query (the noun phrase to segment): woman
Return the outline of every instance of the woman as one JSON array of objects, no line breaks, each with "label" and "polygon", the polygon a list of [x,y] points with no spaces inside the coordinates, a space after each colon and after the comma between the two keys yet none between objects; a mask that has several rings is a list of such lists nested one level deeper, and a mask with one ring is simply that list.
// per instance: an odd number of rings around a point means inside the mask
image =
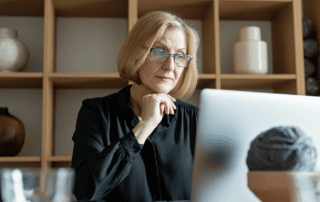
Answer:
[{"label": "woman", "polygon": [[140,18],[129,34],[118,56],[118,67],[121,77],[134,83],[116,93],[105,97],[88,99],[84,100],[78,116],[75,132],[73,136],[74,146],[72,165],[76,172],[74,194],[78,200],[85,199],[96,200],[137,201],[142,202],[161,201],[190,200],[194,145],[198,113],[197,107],[177,99],[189,97],[194,91],[197,81],[196,53],[199,42],[197,32],[188,26],[179,18],[172,14],[164,12],[151,12]]}]

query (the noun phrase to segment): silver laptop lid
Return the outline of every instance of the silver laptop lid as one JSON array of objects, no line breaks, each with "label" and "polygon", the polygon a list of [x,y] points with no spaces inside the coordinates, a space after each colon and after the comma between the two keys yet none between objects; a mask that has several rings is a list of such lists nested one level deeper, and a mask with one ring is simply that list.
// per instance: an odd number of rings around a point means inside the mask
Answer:
[{"label": "silver laptop lid", "polygon": [[[296,126],[303,130],[305,134],[312,138],[314,144],[320,155],[320,97],[276,94],[227,90],[205,89],[200,93],[199,117],[198,128],[196,140],[194,166],[191,196],[191,202],[198,202],[217,201],[225,202],[229,201],[246,202],[261,202],[250,190],[247,185],[247,174],[249,170],[246,163],[246,160],[252,140],[262,132],[277,126]],[[315,169],[319,169],[319,159]]]}]

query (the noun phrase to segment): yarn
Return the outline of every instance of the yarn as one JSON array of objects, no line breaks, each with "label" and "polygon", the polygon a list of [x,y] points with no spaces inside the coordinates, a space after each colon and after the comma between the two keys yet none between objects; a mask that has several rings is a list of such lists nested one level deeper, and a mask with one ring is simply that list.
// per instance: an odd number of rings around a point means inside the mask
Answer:
[{"label": "yarn", "polygon": [[310,59],[304,58],[304,63],[305,77],[309,77],[313,75],[316,71],[316,67],[315,65]]},{"label": "yarn", "polygon": [[251,143],[247,158],[247,165],[250,171],[281,170],[285,170],[310,172],[314,170],[316,163],[317,157],[317,153],[316,149],[312,144],[312,139],[304,134],[300,128],[296,127],[290,127],[279,126],[270,129],[258,135]]},{"label": "yarn", "polygon": [[310,19],[307,19],[303,20],[303,38],[308,37],[311,33],[313,29],[312,21]]},{"label": "yarn", "polygon": [[305,39],[304,41],[303,39],[303,44],[304,56],[310,58],[317,56],[318,56],[319,50],[319,45],[317,41],[313,39]]},{"label": "yarn", "polygon": [[319,85],[318,81],[314,78],[313,77],[309,77],[305,79],[306,93],[306,95],[316,95],[318,94],[320,89],[319,90]]}]

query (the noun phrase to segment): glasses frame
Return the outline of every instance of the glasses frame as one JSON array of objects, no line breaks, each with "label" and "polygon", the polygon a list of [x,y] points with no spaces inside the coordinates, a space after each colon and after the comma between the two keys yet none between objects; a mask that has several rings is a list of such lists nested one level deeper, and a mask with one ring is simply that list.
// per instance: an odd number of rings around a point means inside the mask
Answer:
[{"label": "glasses frame", "polygon": [[151,48],[150,51],[150,55],[151,59],[157,62],[162,62],[162,61],[158,61],[153,58],[152,59],[151,52],[155,49],[160,49],[167,52],[169,54],[165,61],[164,60],[163,63],[166,62],[172,55],[174,58],[174,62],[176,66],[181,67],[186,67],[190,62],[193,58],[192,56],[185,54],[183,55],[186,55],[186,59],[187,63],[186,66],[178,66],[176,63],[176,57],[177,55],[181,55],[181,53],[177,54],[172,54],[166,50],[161,48]]}]

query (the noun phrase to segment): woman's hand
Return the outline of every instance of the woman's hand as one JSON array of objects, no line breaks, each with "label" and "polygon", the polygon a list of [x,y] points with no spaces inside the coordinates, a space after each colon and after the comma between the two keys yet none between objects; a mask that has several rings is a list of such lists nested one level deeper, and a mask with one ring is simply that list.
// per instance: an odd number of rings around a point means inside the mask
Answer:
[{"label": "woman's hand", "polygon": [[168,114],[174,114],[174,109],[175,111],[176,107],[174,103],[176,99],[167,94],[161,93],[155,93],[157,94],[153,94],[145,95],[142,99],[142,117],[141,115],[142,121],[143,121],[150,124],[155,127],[160,123],[165,113]]},{"label": "woman's hand", "polygon": [[161,121],[165,113],[168,114],[174,114],[174,109],[175,111],[176,107],[174,103],[177,100],[169,95],[162,93],[156,93],[158,94],[153,94],[145,95],[142,99],[142,116],[141,120],[133,130],[133,132],[135,135],[137,139],[140,144],[144,144],[147,138],[151,135],[153,131],[158,125]]}]

